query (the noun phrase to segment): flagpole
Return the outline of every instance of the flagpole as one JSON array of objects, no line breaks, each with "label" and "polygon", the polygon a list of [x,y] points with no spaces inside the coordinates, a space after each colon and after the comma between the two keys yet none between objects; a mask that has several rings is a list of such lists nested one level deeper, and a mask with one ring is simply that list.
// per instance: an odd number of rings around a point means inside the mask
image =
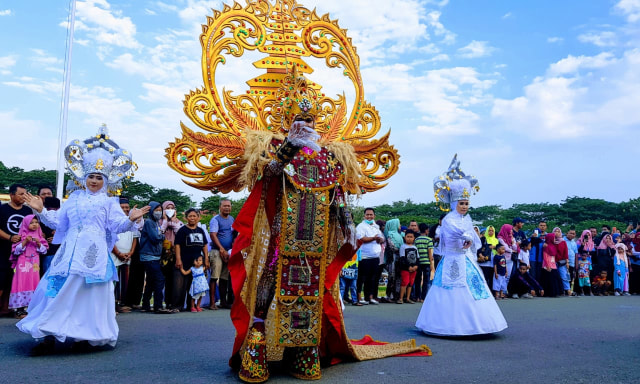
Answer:
[{"label": "flagpole", "polygon": [[65,169],[64,149],[66,145],[68,108],[71,71],[71,65],[74,31],[76,4],[76,0],[71,0],[71,4],[68,41],[66,56],[66,63],[64,75],[64,84],[62,108],[59,131],[57,173],[57,186],[56,195],[59,199],[63,199],[64,189],[64,177]]}]

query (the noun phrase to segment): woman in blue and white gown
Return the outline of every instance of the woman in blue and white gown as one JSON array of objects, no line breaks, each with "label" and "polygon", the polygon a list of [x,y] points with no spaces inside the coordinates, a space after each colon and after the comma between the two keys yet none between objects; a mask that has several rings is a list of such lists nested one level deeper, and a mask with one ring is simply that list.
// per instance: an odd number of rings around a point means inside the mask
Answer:
[{"label": "woman in blue and white gown", "polygon": [[96,149],[84,157],[86,175],[82,181],[86,189],[74,191],[58,211],[44,209],[40,198],[28,194],[27,201],[46,225],[55,230],[54,243],[61,244],[53,259],[50,267],[40,282],[28,308],[28,315],[17,324],[18,329],[36,339],[45,339],[33,353],[52,353],[55,340],[64,342],[68,339],[87,343],[93,346],[116,345],[119,330],[115,319],[114,282],[117,278],[115,267],[109,255],[117,239],[117,234],[131,230],[149,208],[131,210],[129,216],[125,215],[120,207],[116,197],[109,197],[107,193],[108,173],[111,163],[111,154],[101,149]]},{"label": "woman in blue and white gown", "polygon": [[464,174],[460,171],[451,173],[450,167],[448,187],[444,189],[448,195],[442,200],[451,205],[451,210],[443,220],[440,235],[440,247],[442,259],[437,268],[432,284],[416,322],[416,327],[428,334],[447,336],[462,336],[493,333],[506,329],[507,324],[484,278],[482,271],[476,261],[476,254],[481,245],[481,241],[473,228],[472,220],[467,213],[469,206],[469,191],[473,188],[467,179],[455,177]]}]

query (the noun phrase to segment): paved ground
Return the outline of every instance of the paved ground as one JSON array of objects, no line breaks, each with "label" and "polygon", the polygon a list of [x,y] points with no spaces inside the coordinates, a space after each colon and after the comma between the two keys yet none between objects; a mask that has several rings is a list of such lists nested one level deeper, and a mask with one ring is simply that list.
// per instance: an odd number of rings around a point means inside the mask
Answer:
[{"label": "paved ground", "polygon": [[[347,363],[324,369],[322,381],[328,383],[536,383],[631,383],[640,381],[640,296],[626,297],[594,297],[522,300],[504,300],[499,303],[510,327],[496,336],[461,339],[428,337],[416,331],[413,325],[420,308],[418,304],[346,307],[346,326],[351,338],[359,338],[368,333],[378,340],[395,341],[412,338],[431,347],[433,357],[394,358],[358,363]],[[229,317],[229,311],[220,310],[193,314],[158,315],[141,313],[119,315],[120,337],[116,349],[85,354],[74,354],[67,350],[45,357],[29,357],[28,352],[35,342],[15,329],[15,320],[0,318],[0,383],[152,383],[198,383],[239,382],[228,368],[227,363],[234,333]],[[282,375],[273,375],[271,382],[301,382]]]}]

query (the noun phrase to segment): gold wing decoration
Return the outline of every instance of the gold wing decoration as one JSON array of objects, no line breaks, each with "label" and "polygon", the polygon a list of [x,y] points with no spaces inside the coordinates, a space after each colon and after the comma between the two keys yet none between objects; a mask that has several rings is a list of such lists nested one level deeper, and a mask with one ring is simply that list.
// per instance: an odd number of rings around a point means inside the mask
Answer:
[{"label": "gold wing decoration", "polygon": [[[287,129],[277,108],[276,96],[286,76],[295,68],[298,73],[306,77],[308,86],[315,90],[321,110],[318,114],[316,126],[323,143],[341,142],[353,145],[363,173],[366,177],[359,182],[360,193],[381,189],[398,168],[399,155],[393,146],[389,144],[389,133],[375,140],[381,126],[378,110],[364,99],[364,89],[359,67],[359,58],[345,29],[339,27],[337,20],[331,20],[328,14],[320,16],[292,0],[248,0],[244,7],[236,2],[230,6],[225,4],[222,11],[213,10],[213,17],[208,17],[200,38],[203,51],[202,60],[204,87],[191,92],[184,97],[184,112],[194,124],[206,133],[194,132],[181,123],[182,137],[169,144],[166,153],[169,166],[192,181],[184,181],[195,188],[222,192],[239,191],[247,186],[238,180],[244,166],[243,155],[247,134],[253,130],[286,135]],[[258,51],[265,56],[253,63],[256,68],[264,69],[265,73],[247,81],[248,89],[239,94],[216,87],[216,70],[219,64],[225,65],[227,56],[241,57],[248,51]],[[341,70],[343,75],[351,80],[355,93],[354,101],[348,101],[344,94],[332,98],[322,93],[322,86],[307,76],[315,71],[305,62],[304,57],[322,58],[328,67]]]}]

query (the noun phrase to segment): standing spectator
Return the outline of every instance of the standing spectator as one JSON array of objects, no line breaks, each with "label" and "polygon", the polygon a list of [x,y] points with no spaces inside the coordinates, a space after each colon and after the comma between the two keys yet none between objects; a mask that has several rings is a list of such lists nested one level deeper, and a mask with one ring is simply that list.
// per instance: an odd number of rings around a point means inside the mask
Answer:
[{"label": "standing spectator", "polygon": [[605,233],[600,242],[597,248],[597,255],[595,263],[596,274],[603,270],[607,271],[608,277],[613,276],[613,259],[616,253],[615,248],[615,244],[613,241],[612,237],[609,233]]},{"label": "standing spectator", "polygon": [[513,230],[513,236],[516,241],[517,245],[520,247],[522,241],[526,239],[526,235],[522,229],[526,221],[519,217],[515,217],[512,222]]},{"label": "standing spectator", "polygon": [[180,270],[175,267],[175,249],[174,245],[176,232],[184,225],[177,217],[174,201],[166,201],[162,203],[163,215],[159,223],[161,230],[164,234],[163,251],[160,264],[165,280],[165,301],[167,308],[176,312],[175,308],[181,308],[183,303],[176,303],[177,293],[175,287],[177,282],[182,285],[183,276]]},{"label": "standing spectator", "polygon": [[10,314],[8,307],[14,271],[9,260],[12,253],[12,245],[20,241],[19,229],[25,216],[32,214],[32,209],[24,205],[27,192],[25,186],[18,184],[12,184],[9,188],[10,202],[0,206],[0,316],[6,316]]},{"label": "standing spectator", "polygon": [[589,296],[594,296],[591,292],[590,272],[592,268],[591,264],[591,260],[589,258],[589,253],[584,250],[580,250],[580,257],[577,263],[578,286],[578,290],[580,291],[579,295],[584,296],[587,292],[584,291],[588,290]]},{"label": "standing spectator", "polygon": [[500,243],[504,246],[505,250],[504,256],[506,260],[506,266],[507,270],[505,278],[507,285],[511,276],[514,272],[514,264],[518,265],[517,264],[517,257],[519,248],[513,235],[513,229],[512,225],[504,224],[501,228],[497,236]]},{"label": "standing spectator", "polygon": [[51,187],[47,186],[43,186],[39,187],[37,194],[43,202],[47,197],[52,197],[54,196],[52,191],[53,191]]},{"label": "standing spectator", "polygon": [[363,306],[363,304],[359,302],[357,293],[356,292],[356,284],[358,276],[358,256],[356,253],[351,260],[346,262],[341,271],[340,276],[340,295],[343,300],[348,300],[353,306]]},{"label": "standing spectator", "polygon": [[496,246],[496,253],[493,259],[494,270],[493,285],[494,294],[496,300],[505,298],[505,293],[507,289],[506,274],[507,276],[507,263],[505,255],[506,247],[501,243]]},{"label": "standing spectator", "polygon": [[191,280],[192,280],[189,291],[190,303],[190,312],[202,312],[201,303],[202,298],[205,296],[207,291],[209,290],[203,265],[203,255],[197,255],[193,261],[193,266],[188,270],[184,270],[183,266],[180,271],[184,275],[191,275]]},{"label": "standing spectator", "polygon": [[409,225],[408,228],[410,230],[414,232],[414,234],[417,234],[421,231],[419,231],[419,226],[417,222],[418,221],[412,220]]},{"label": "standing spectator", "polygon": [[400,256],[398,260],[398,268],[400,271],[401,285],[399,299],[395,302],[402,305],[405,298],[407,303],[413,304],[416,303],[410,299],[411,292],[418,266],[418,249],[414,246],[415,237],[415,233],[409,229],[405,231],[404,242],[400,248]]},{"label": "standing spectator", "polygon": [[591,238],[592,238],[596,246],[596,248],[599,244],[600,239],[598,235],[597,228],[595,227],[590,227],[589,230],[591,234]]},{"label": "standing spectator", "polygon": [[530,268],[530,257],[531,243],[527,240],[529,239],[524,239],[521,244],[520,253],[519,251],[518,258],[518,266],[522,265],[524,264],[527,268],[528,271]]},{"label": "standing spectator", "polygon": [[480,248],[477,252],[478,264],[483,272],[483,276],[488,287],[493,285],[492,284],[494,274],[493,259],[493,253],[496,246],[499,242],[495,235],[495,230],[493,226],[488,226],[483,235],[481,234],[480,239],[482,244]]},{"label": "standing spectator", "polygon": [[[185,212],[187,221],[187,224],[179,229],[176,235],[175,241],[176,259],[176,267],[182,269],[186,266],[193,265],[195,259],[202,255],[204,256],[205,264],[205,269],[209,269],[209,258],[207,244],[208,244],[206,232],[202,228],[197,225],[200,219],[199,212],[191,207]],[[183,284],[175,288],[180,289],[177,304],[181,307],[185,301],[191,304],[192,298],[189,294],[188,290],[192,283],[193,275],[189,274],[184,276]],[[190,311],[193,307],[186,309]]]},{"label": "standing spectator", "polygon": [[640,294],[640,232],[636,232],[630,235],[631,239],[631,243],[628,252],[628,256],[630,263],[630,274],[629,280],[630,290],[629,290],[631,294]]},{"label": "standing spectator", "polygon": [[376,288],[374,291],[374,298],[378,301],[382,300],[378,297],[378,293],[381,277],[383,272],[386,266],[385,260],[386,238],[384,237],[384,233],[386,222],[381,220],[377,220],[376,223],[378,226],[382,236],[383,240],[380,244],[381,250],[379,257],[379,263],[377,271],[375,280],[376,284]]},{"label": "standing spectator", "polygon": [[[131,258],[136,247],[140,234],[136,227],[129,231],[123,232],[117,235],[118,239],[111,253],[112,260],[118,272],[118,280],[115,285],[116,312],[122,313],[125,312],[130,312],[131,308],[124,304],[127,290],[127,286],[129,279],[129,267],[131,262]],[[125,215],[129,216],[130,210],[129,200],[126,198],[120,198],[119,203]]]},{"label": "standing spectator", "polygon": [[622,295],[629,296],[629,284],[628,277],[629,265],[626,253],[627,249],[626,245],[620,243],[615,246],[616,250],[616,254],[614,258],[614,287],[615,295],[618,296]]},{"label": "standing spectator", "polygon": [[213,217],[210,222],[209,227],[210,238],[212,243],[211,248],[210,262],[212,270],[210,285],[210,309],[216,309],[215,304],[215,285],[218,281],[221,308],[230,308],[233,300],[233,293],[231,287],[228,266],[228,262],[233,243],[233,226],[234,219],[231,215],[231,201],[227,199],[220,200],[219,214]]},{"label": "standing spectator", "polygon": [[[575,285],[575,281],[576,275],[575,270],[579,256],[577,243],[575,239],[576,237],[576,232],[574,227],[571,227],[567,233],[564,239],[567,245],[568,253],[568,282],[564,285],[565,290],[569,290],[569,295],[575,295],[572,291],[572,285],[576,286]],[[567,285],[569,286],[567,289]]]},{"label": "standing spectator", "polygon": [[570,294],[570,290],[571,282],[568,265],[569,265],[569,258],[568,247],[566,242],[559,227],[555,227],[553,230],[553,234],[555,235],[554,241],[556,242],[558,251],[556,255],[556,261],[558,273],[560,275],[561,283],[563,289],[564,295],[569,296]]},{"label": "standing spectator", "polygon": [[[40,268],[40,277],[44,276],[50,265],[52,259],[59,248],[61,244],[53,244],[53,237],[56,231],[47,226],[42,222],[40,222],[40,226],[43,233],[48,243],[48,247],[47,252],[41,259]],[[60,209],[61,205],[60,200],[55,197],[46,197],[44,200],[44,206],[47,210],[56,211]]]},{"label": "standing spectator", "polygon": [[389,301],[396,301],[399,299],[399,295],[401,279],[397,261],[400,255],[400,248],[404,242],[400,232],[400,223],[399,219],[395,218],[387,221],[384,234],[387,241],[386,254],[385,258],[387,263],[388,279],[386,294]]},{"label": "standing spectator", "polygon": [[146,283],[144,291],[142,307],[144,311],[150,311],[150,301],[152,294],[154,298],[154,312],[162,314],[167,313],[172,313],[171,310],[163,308],[163,293],[165,280],[161,269],[160,260],[162,253],[162,248],[164,237],[159,222],[163,216],[162,207],[158,202],[152,201],[149,203],[150,209],[150,217],[145,220],[140,239],[140,259],[145,268],[146,278]]},{"label": "standing spectator", "polygon": [[442,214],[439,218],[438,224],[434,225],[430,228],[429,236],[434,242],[434,264],[432,267],[435,271],[442,257],[440,249],[440,232],[443,219],[445,218],[446,214]]},{"label": "standing spectator", "polygon": [[530,253],[530,268],[529,272],[534,279],[541,282],[541,272],[543,261],[543,251],[546,234],[547,224],[545,221],[540,221],[537,229],[535,229],[530,239],[532,246],[532,250]]},{"label": "standing spectator", "polygon": [[429,227],[424,223],[420,223],[418,227],[420,231],[419,235],[415,240],[415,245],[418,250],[419,260],[418,265],[418,269],[415,280],[415,296],[418,302],[424,302],[435,271],[431,269],[431,265],[434,263],[433,256],[433,240],[427,236]]},{"label": "standing spectator", "polygon": [[381,248],[381,243],[385,240],[378,226],[375,222],[375,212],[373,208],[366,208],[364,212],[364,219],[356,228],[356,238],[362,242],[360,249],[361,253],[358,269],[358,282],[361,281],[364,289],[364,300],[370,304],[377,305],[378,301],[375,298],[379,283],[375,281],[378,267]]},{"label": "standing spectator", "polygon": [[13,244],[12,249],[13,253],[10,260],[15,271],[15,275],[13,278],[9,302],[9,309],[14,309],[16,312],[15,317],[19,319],[24,318],[27,314],[25,310],[28,306],[35,290],[40,280],[39,270],[40,262],[39,254],[43,254],[47,252],[48,244],[40,228],[40,222],[36,216],[32,214],[24,217],[19,230],[20,241]]},{"label": "standing spectator", "polygon": [[562,294],[562,282],[557,267],[557,261],[558,255],[563,253],[566,254],[566,244],[563,240],[562,242],[561,231],[559,237],[557,233],[550,233],[545,236],[545,242],[543,254],[542,276],[541,281],[542,285],[545,291],[545,296],[554,297]]}]

